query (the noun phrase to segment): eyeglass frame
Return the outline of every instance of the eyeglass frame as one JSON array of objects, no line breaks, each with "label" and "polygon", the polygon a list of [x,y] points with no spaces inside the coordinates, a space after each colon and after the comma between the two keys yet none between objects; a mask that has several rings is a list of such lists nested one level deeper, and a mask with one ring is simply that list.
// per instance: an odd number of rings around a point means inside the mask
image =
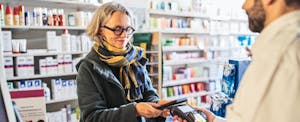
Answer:
[{"label": "eyeglass frame", "polygon": [[[124,32],[128,35],[132,35],[134,33],[135,29],[133,27],[129,26],[125,28],[124,28],[120,26],[115,27],[115,28],[111,28],[107,26],[102,26],[102,27],[107,29],[113,32],[114,32],[115,35],[120,36],[121,36],[124,31],[126,31]],[[117,30],[116,28],[117,28],[120,27],[122,30],[118,35]],[[132,33],[128,34],[130,33],[127,33],[127,31],[130,27],[132,29]]]}]

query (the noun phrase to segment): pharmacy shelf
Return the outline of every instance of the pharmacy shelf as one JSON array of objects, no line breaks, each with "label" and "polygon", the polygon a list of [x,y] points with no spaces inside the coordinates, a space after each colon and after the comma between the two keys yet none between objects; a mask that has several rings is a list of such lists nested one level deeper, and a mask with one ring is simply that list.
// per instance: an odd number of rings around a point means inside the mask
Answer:
[{"label": "pharmacy shelf", "polygon": [[54,74],[40,75],[27,76],[17,77],[19,76],[15,77],[8,77],[7,80],[12,81],[13,80],[17,80],[30,79],[45,78],[53,77],[57,77],[68,76],[77,75],[77,73],[75,72],[71,72],[73,73],[68,73]]},{"label": "pharmacy shelf", "polygon": [[182,94],[178,96],[167,97],[166,99],[169,100],[173,100],[185,98],[196,97],[207,95],[214,94],[220,91],[211,91],[213,92],[201,91],[203,92],[199,92],[187,94]]},{"label": "pharmacy shelf", "polygon": [[211,17],[210,20],[215,21],[221,21],[234,22],[248,22],[248,20],[246,19],[235,19],[228,17]]},{"label": "pharmacy shelf", "polygon": [[89,52],[87,51],[77,51],[75,52],[51,52],[35,53],[24,53],[16,54],[8,53],[4,53],[4,56],[14,57],[25,56],[47,56],[56,55],[60,55],[75,54],[86,54]]},{"label": "pharmacy shelf", "polygon": [[163,46],[163,49],[162,47],[163,52],[167,52],[182,51],[200,51],[204,49],[201,49],[196,46]]},{"label": "pharmacy shelf", "polygon": [[65,29],[72,30],[86,30],[86,27],[69,26],[68,26],[3,26],[2,29],[25,29],[23,30],[32,29],[36,29],[41,30],[39,29],[44,30],[61,30]]},{"label": "pharmacy shelf", "polygon": [[155,29],[143,30],[136,32],[139,33],[148,33],[159,32],[165,34],[190,34],[205,35],[209,35],[209,32],[203,32],[199,31],[199,29],[183,28],[169,28],[165,29]]},{"label": "pharmacy shelf", "polygon": [[187,84],[199,82],[203,82],[211,80],[216,80],[221,78],[215,77],[208,77],[206,78],[193,78],[187,79],[177,80],[163,81],[163,87],[173,86]]},{"label": "pharmacy shelf", "polygon": [[149,12],[151,15],[157,15],[164,16],[179,17],[185,17],[196,18],[209,19],[209,17],[206,17],[197,13],[193,12],[178,12],[170,11],[156,10],[150,9]]},{"label": "pharmacy shelf", "polygon": [[233,47],[229,48],[219,47],[208,47],[210,48],[206,48],[206,50],[213,51],[222,51],[235,50],[241,49],[241,47]]},{"label": "pharmacy shelf", "polygon": [[0,0],[0,2],[5,4],[10,3],[16,3],[27,6],[35,6],[37,7],[43,5],[44,7],[61,8],[75,9],[86,10],[94,10],[102,4],[98,3],[94,3],[84,2],[68,0],[13,0],[15,1],[7,0]]},{"label": "pharmacy shelf", "polygon": [[63,99],[55,100],[51,100],[46,102],[46,104],[50,104],[55,103],[63,102],[77,100],[78,98],[79,97],[75,97],[71,98]]},{"label": "pharmacy shelf", "polygon": [[181,65],[188,64],[203,63],[212,61],[214,60],[207,60],[203,58],[195,58],[191,59],[183,59],[179,61],[178,60],[164,61],[163,65],[166,65],[164,66],[169,65]]}]

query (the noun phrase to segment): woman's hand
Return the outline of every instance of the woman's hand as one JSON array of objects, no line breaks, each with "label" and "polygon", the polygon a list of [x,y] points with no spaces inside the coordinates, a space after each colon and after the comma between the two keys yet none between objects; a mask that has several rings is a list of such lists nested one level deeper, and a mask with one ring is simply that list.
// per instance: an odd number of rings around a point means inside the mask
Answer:
[{"label": "woman's hand", "polygon": [[[207,118],[207,122],[213,122],[214,118],[215,120],[215,115],[211,112],[208,110],[204,108],[195,107],[194,109],[202,111],[206,116]],[[172,118],[180,122],[187,122],[187,121],[177,116],[175,116]]]},{"label": "woman's hand", "polygon": [[[163,113],[159,116],[161,116],[165,118],[168,116],[170,116],[170,110],[169,109],[165,109],[161,112]],[[160,102],[159,100],[157,104],[160,106],[167,103],[172,102],[169,100],[160,100]]]},{"label": "woman's hand", "polygon": [[159,106],[159,105],[155,103],[147,102],[140,102],[136,104],[136,111],[138,115],[138,116],[142,116],[146,118],[153,118],[157,117],[161,115],[163,111],[157,109],[155,108]]}]

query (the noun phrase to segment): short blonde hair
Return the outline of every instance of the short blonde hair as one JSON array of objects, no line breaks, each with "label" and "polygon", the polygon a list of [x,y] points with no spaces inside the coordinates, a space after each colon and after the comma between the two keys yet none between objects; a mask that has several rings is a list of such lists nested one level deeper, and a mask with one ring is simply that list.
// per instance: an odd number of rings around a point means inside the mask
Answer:
[{"label": "short blonde hair", "polygon": [[128,9],[124,6],[118,3],[114,2],[109,2],[100,6],[95,12],[93,17],[91,21],[87,27],[87,28],[86,32],[89,37],[94,41],[101,41],[100,37],[99,39],[99,32],[102,26],[104,26],[108,21],[111,17],[111,16],[114,12],[119,11],[129,16],[130,20],[132,21],[131,15]]}]

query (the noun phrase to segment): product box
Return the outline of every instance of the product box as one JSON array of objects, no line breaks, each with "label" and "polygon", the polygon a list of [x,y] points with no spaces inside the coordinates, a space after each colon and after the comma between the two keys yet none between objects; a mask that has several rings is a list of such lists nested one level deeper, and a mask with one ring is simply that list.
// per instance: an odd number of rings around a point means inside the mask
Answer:
[{"label": "product box", "polygon": [[58,72],[58,63],[57,59],[53,59],[51,62],[51,66],[53,74],[57,74]]},{"label": "product box", "polygon": [[1,35],[2,33],[2,37],[3,51],[6,52],[12,52],[12,32],[10,31],[2,31]]},{"label": "product box", "polygon": [[52,62],[53,58],[51,57],[46,57],[46,70],[47,74],[53,74]]},{"label": "product box", "polygon": [[57,69],[59,74],[62,73],[64,73],[64,55],[57,55],[58,67]]},{"label": "product box", "polygon": [[40,59],[39,62],[39,69],[40,75],[44,75],[47,74],[47,60],[45,59]]},{"label": "product box", "polygon": [[72,71],[72,55],[64,55],[64,72],[67,73],[71,73]]},{"label": "product box", "polygon": [[62,43],[62,37],[60,36],[56,36],[55,41],[52,43],[55,45],[57,53],[58,52],[63,52]]},{"label": "product box", "polygon": [[34,79],[36,80],[32,80],[33,84],[33,88],[42,88],[42,81],[39,79]]},{"label": "product box", "polygon": [[57,51],[56,38],[56,31],[47,31],[46,35],[47,37],[46,36],[47,40],[47,50],[50,52],[56,52]]},{"label": "product box", "polygon": [[67,97],[68,90],[67,92],[68,88],[68,81],[66,80],[62,80],[61,82],[62,92],[59,94],[63,95],[60,97],[65,98],[69,97],[68,95]]},{"label": "product box", "polygon": [[27,84],[26,83],[28,82],[24,81],[20,81],[16,83],[17,90],[18,89],[26,89],[27,88]]},{"label": "product box", "polygon": [[27,62],[27,57],[23,57],[19,56],[21,57],[16,57],[16,76],[27,76],[27,63],[26,60]]},{"label": "product box", "polygon": [[22,90],[10,91],[10,93],[12,100],[13,101],[17,104],[16,105],[20,112],[22,120],[25,122],[42,122],[40,121],[46,122],[46,105],[44,95],[44,90],[42,89],[39,89],[35,90]]},{"label": "product box", "polygon": [[61,79],[52,79],[51,82],[51,86],[52,96],[53,100],[57,100],[63,98],[61,97],[62,95],[61,96],[62,90],[62,84]]},{"label": "product box", "polygon": [[6,76],[8,78],[15,76],[14,75],[13,60],[13,58],[11,57],[4,57],[4,64]]},{"label": "product box", "polygon": [[33,56],[28,56],[26,59],[27,68],[26,66],[27,73],[27,76],[33,76],[34,74],[34,57]]}]

